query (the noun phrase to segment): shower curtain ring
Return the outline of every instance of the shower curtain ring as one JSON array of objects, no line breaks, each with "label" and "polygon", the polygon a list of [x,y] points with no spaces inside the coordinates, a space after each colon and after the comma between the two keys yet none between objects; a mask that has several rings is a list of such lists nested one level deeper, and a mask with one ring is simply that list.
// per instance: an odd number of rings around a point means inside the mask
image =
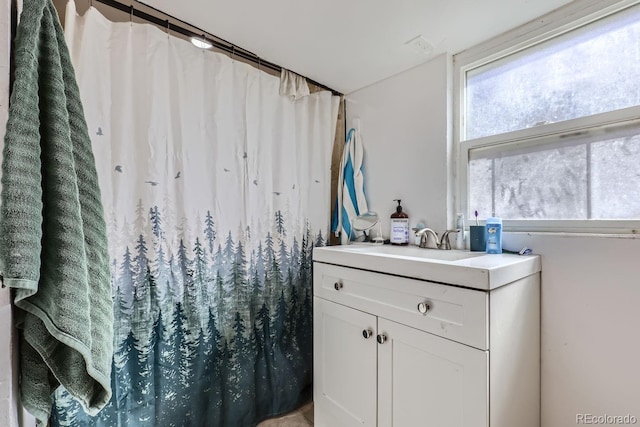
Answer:
[{"label": "shower curtain ring", "polygon": [[232,45],[231,59],[233,60],[234,59],[235,51],[235,45]]},{"label": "shower curtain ring", "polygon": [[169,39],[170,36],[170,23],[168,19],[166,21],[166,32]]},{"label": "shower curtain ring", "polygon": [[131,25],[133,24],[134,8],[132,4],[130,7],[130,23]]}]

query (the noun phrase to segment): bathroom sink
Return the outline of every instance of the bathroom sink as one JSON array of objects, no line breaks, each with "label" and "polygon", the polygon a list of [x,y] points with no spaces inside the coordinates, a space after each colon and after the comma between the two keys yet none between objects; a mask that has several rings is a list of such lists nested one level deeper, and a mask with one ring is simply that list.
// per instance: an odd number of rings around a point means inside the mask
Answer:
[{"label": "bathroom sink", "polygon": [[486,255],[486,253],[480,252],[473,252],[457,250],[443,250],[427,248],[421,248],[414,246],[371,245],[355,245],[344,246],[344,251],[365,252],[374,255],[383,255],[389,257],[414,258],[429,260],[446,261],[456,261]]},{"label": "bathroom sink", "polygon": [[540,260],[538,256],[523,256],[508,254],[488,254],[484,252],[474,252],[459,250],[424,249],[416,246],[401,246],[366,244],[357,244],[314,248],[313,261],[400,276],[456,285],[483,290],[491,290],[540,271]]}]

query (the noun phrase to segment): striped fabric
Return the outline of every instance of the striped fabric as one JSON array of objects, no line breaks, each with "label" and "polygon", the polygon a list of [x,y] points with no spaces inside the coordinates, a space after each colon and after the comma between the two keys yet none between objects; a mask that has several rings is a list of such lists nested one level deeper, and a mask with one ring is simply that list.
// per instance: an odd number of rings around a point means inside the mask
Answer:
[{"label": "striped fabric", "polygon": [[359,215],[368,212],[364,188],[364,177],[362,168],[363,158],[363,149],[357,129],[351,128],[348,133],[344,148],[340,167],[336,201],[332,225],[332,230],[336,235],[340,237],[341,244],[345,244],[354,239],[362,234],[361,232],[352,232],[351,227],[352,221]]}]

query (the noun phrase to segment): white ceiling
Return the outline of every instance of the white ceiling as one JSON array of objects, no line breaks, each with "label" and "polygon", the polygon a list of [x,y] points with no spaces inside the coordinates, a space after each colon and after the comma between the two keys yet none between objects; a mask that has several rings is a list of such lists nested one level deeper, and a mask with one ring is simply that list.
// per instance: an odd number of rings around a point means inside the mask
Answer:
[{"label": "white ceiling", "polygon": [[[324,0],[274,0],[270,1],[244,0],[143,0],[147,4],[248,50],[264,59],[308,77],[346,94],[418,65],[443,52],[458,53],[480,42],[509,30],[570,2],[566,0]],[[404,43],[421,34],[434,47],[431,56],[418,52]]]}]

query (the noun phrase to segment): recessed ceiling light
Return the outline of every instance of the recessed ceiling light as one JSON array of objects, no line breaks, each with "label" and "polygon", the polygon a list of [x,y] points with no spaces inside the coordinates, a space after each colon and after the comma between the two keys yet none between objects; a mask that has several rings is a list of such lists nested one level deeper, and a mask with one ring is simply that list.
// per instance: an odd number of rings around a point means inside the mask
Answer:
[{"label": "recessed ceiling light", "polygon": [[208,49],[214,46],[210,43],[200,38],[191,37],[191,43],[197,47],[203,49]]}]

